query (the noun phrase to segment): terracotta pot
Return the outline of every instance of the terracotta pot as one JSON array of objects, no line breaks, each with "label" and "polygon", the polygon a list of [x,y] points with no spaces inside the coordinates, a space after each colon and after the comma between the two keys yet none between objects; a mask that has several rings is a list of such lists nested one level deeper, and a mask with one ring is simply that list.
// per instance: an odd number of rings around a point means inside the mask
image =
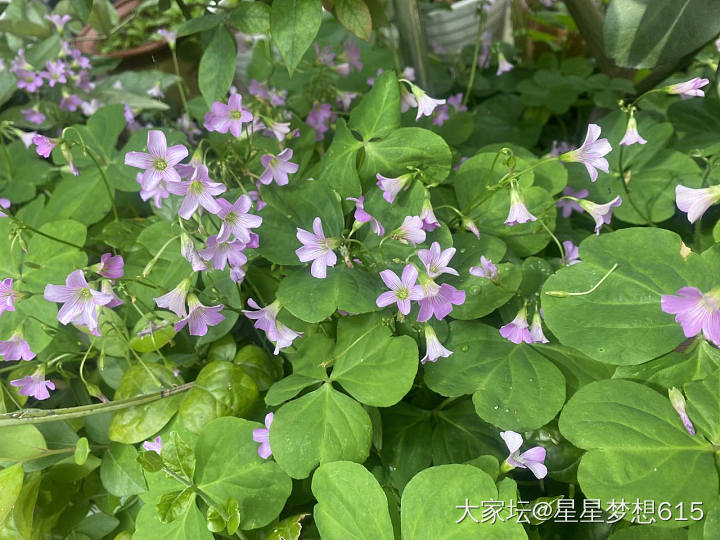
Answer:
[{"label": "terracotta pot", "polygon": [[[154,51],[159,51],[162,49],[168,49],[167,43],[163,40],[155,41],[151,41],[136,47],[107,53],[101,53],[99,45],[104,38],[99,36],[98,32],[90,26],[86,26],[78,36],[75,42],[75,47],[84,54],[126,59],[141,56]],[[113,5],[118,14],[121,21],[125,19],[132,14],[136,7],[141,3],[140,0],[121,0]]]}]

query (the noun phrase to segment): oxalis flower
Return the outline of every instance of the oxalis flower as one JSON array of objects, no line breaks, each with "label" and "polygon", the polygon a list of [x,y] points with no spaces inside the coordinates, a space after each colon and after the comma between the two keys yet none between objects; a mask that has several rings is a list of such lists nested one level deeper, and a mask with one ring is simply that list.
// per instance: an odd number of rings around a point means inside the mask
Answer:
[{"label": "oxalis flower", "polygon": [[425,324],[424,326],[426,342],[426,354],[420,361],[422,365],[428,362],[435,362],[440,358],[446,358],[453,354],[453,352],[444,347],[440,342],[434,330],[430,324]]},{"label": "oxalis flower", "polygon": [[705,337],[716,345],[720,347],[720,288],[716,288],[705,294],[695,287],[681,287],[675,295],[661,295],[661,308],[666,313],[675,314],[675,321],[681,325],[686,337],[693,337],[702,332]]},{"label": "oxalis flower", "polygon": [[601,132],[601,128],[595,124],[589,124],[586,137],[580,148],[562,154],[559,159],[566,162],[580,162],[585,166],[592,182],[595,182],[598,176],[597,169],[609,174],[609,162],[603,157],[613,149],[606,138],[599,139]]},{"label": "oxalis flower", "polygon": [[82,270],[75,270],[66,277],[66,286],[49,284],[45,286],[44,298],[52,302],[64,303],[57,315],[59,322],[65,325],[69,323],[87,326],[91,332],[97,332],[98,326],[98,307],[108,305],[113,299],[113,295],[95,290],[89,287]]},{"label": "oxalis flower", "polygon": [[174,328],[177,333],[186,326],[189,326],[189,331],[190,335],[199,336],[204,336],[207,332],[208,326],[215,326],[226,318],[220,313],[225,305],[207,306],[203,305],[194,294],[190,294],[187,299],[189,311],[187,316],[175,323]]},{"label": "oxalis flower", "polygon": [[272,454],[269,437],[269,431],[274,418],[274,413],[271,412],[266,415],[264,420],[265,428],[253,429],[253,440],[256,442],[261,443],[258,449],[258,455],[264,459],[268,459]]},{"label": "oxalis flower", "polygon": [[636,143],[643,145],[647,143],[647,141],[641,137],[638,131],[637,126],[637,122],[634,116],[631,116],[628,121],[625,135],[623,137],[619,143],[619,145],[631,145]]},{"label": "oxalis flower", "polygon": [[522,224],[538,220],[535,216],[529,212],[520,193],[517,188],[513,183],[510,190],[510,206],[508,215],[505,221],[505,225],[509,226],[513,226],[518,224]]},{"label": "oxalis flower", "polygon": [[391,270],[387,269],[380,272],[380,276],[384,283],[390,290],[383,293],[377,298],[376,303],[378,307],[385,307],[397,302],[398,310],[404,315],[408,315],[411,308],[411,301],[416,300],[420,300],[423,296],[422,287],[416,284],[418,276],[418,270],[411,264],[404,266],[401,279]]},{"label": "oxalis flower", "polygon": [[620,196],[616,196],[616,198],[609,202],[604,204],[598,204],[591,201],[579,200],[578,202],[583,209],[590,214],[595,221],[595,233],[599,235],[602,225],[611,223],[613,208],[622,205],[622,200]]},{"label": "oxalis flower", "polygon": [[248,109],[242,106],[242,97],[238,92],[230,96],[227,105],[219,102],[213,102],[211,109],[204,117],[204,127],[209,131],[215,131],[221,133],[227,133],[229,130],[234,137],[239,137],[242,133],[243,124],[253,121],[253,115]]},{"label": "oxalis flower", "polygon": [[562,243],[563,249],[565,254],[562,260],[562,264],[566,266],[570,266],[582,262],[579,258],[579,249],[577,245],[570,241],[563,241]]},{"label": "oxalis flower", "polygon": [[527,318],[527,312],[525,306],[523,306],[512,321],[498,329],[501,336],[516,344],[524,343],[533,343],[536,341],[531,334]]},{"label": "oxalis flower", "polygon": [[473,266],[469,268],[469,273],[474,276],[479,277],[490,279],[494,279],[498,274],[498,270],[496,265],[492,261],[488,259],[484,256],[481,256],[480,262],[480,266]]},{"label": "oxalis flower", "polygon": [[408,173],[395,178],[389,178],[377,173],[376,175],[377,181],[376,185],[383,191],[383,197],[388,203],[392,204],[401,190],[405,190],[409,187],[409,183],[412,178],[412,174]]},{"label": "oxalis flower", "polygon": [[669,94],[675,94],[688,97],[702,97],[705,95],[703,90],[699,89],[709,84],[709,80],[704,78],[695,77],[695,78],[684,82],[671,85],[664,87],[665,92]]},{"label": "oxalis flower", "polygon": [[391,238],[404,244],[410,244],[414,245],[425,242],[426,237],[426,233],[423,229],[423,220],[418,216],[406,216],[401,226],[397,228],[390,233]]},{"label": "oxalis flower", "polygon": [[163,442],[161,436],[157,436],[151,441],[143,441],[142,448],[147,451],[151,451],[156,453],[160,456],[163,446]]},{"label": "oxalis flower", "polygon": [[423,116],[431,116],[435,108],[446,103],[446,99],[434,99],[427,95],[427,93],[416,85],[409,83],[413,96],[414,97],[418,108],[416,117],[416,121]]},{"label": "oxalis flower", "polygon": [[549,341],[544,334],[542,328],[542,320],[540,315],[538,311],[536,310],[531,324],[529,328],[530,334],[532,338],[534,343],[548,343]]},{"label": "oxalis flower", "polygon": [[211,181],[208,175],[208,168],[204,165],[200,165],[196,169],[189,181],[168,182],[167,187],[168,191],[174,194],[184,196],[184,199],[178,213],[183,219],[190,219],[200,205],[209,212],[213,214],[217,214],[221,211],[221,207],[213,197],[226,191],[225,185]]},{"label": "oxalis flower", "polygon": [[423,222],[422,228],[427,232],[431,232],[440,225],[440,224],[435,215],[433,209],[431,202],[428,195],[424,201],[420,216]]},{"label": "oxalis flower", "polygon": [[248,260],[243,252],[245,245],[242,241],[235,239],[231,241],[221,242],[215,234],[207,238],[206,243],[207,247],[199,251],[199,255],[205,260],[211,262],[213,268],[219,270],[223,270],[228,263],[233,267],[238,267],[246,264]]},{"label": "oxalis flower", "polygon": [[281,304],[277,300],[268,306],[261,308],[252,298],[248,298],[248,304],[254,310],[242,310],[244,315],[250,319],[255,320],[254,327],[263,330],[269,339],[275,343],[275,347],[274,354],[277,355],[281,349],[290,346],[295,339],[302,336],[302,332],[295,332],[277,320],[277,316],[281,308]]},{"label": "oxalis flower", "polygon": [[15,300],[18,298],[19,294],[13,290],[13,278],[6,278],[0,282],[0,315],[6,311],[15,311]]},{"label": "oxalis flower", "polygon": [[354,218],[358,224],[369,223],[372,231],[379,236],[381,236],[385,233],[384,228],[380,222],[367,212],[364,208],[364,196],[358,197],[360,198],[347,197],[346,200],[355,201],[355,207]]},{"label": "oxalis flower", "polygon": [[418,322],[426,322],[434,315],[437,320],[440,320],[452,312],[453,305],[462,305],[465,301],[466,297],[465,292],[445,283],[439,285],[431,279],[427,278],[422,284],[423,294],[423,298],[419,301],[420,309],[417,318]]},{"label": "oxalis flower", "polygon": [[674,387],[669,389],[668,394],[671,403],[673,407],[678,414],[687,432],[692,436],[694,436],[696,432],[694,427],[686,411],[686,401],[681,391]]},{"label": "oxalis flower", "polygon": [[231,235],[242,242],[246,243],[250,243],[250,229],[259,227],[262,223],[262,217],[248,213],[252,205],[252,199],[247,195],[240,195],[233,205],[223,198],[215,200],[220,207],[218,215],[223,221],[217,236],[217,240],[221,242],[227,241]]},{"label": "oxalis flower", "polygon": [[515,468],[528,468],[534,474],[537,479],[543,479],[547,474],[547,468],[544,464],[546,456],[546,450],[541,446],[534,447],[520,454],[519,451],[523,443],[523,437],[518,433],[511,431],[500,432],[500,436],[511,453],[502,465],[501,471],[506,471]]},{"label": "oxalis flower", "polygon": [[43,135],[35,134],[32,139],[33,144],[35,144],[37,154],[45,158],[49,158],[52,151],[57,144],[57,139],[49,138]]},{"label": "oxalis flower", "polygon": [[180,176],[174,167],[188,155],[188,149],[182,145],[174,145],[168,149],[165,134],[158,130],[150,130],[148,133],[147,146],[149,153],[139,152],[128,152],[125,157],[125,164],[144,170],[142,186],[149,191],[163,180],[169,183],[180,181]]},{"label": "oxalis flower", "polygon": [[31,361],[36,355],[31,350],[29,344],[25,341],[21,332],[15,332],[8,340],[0,341],[0,356],[2,356],[4,361],[13,361],[20,360]]},{"label": "oxalis flower", "polygon": [[435,278],[445,273],[459,276],[458,272],[454,269],[448,266],[450,261],[456,252],[456,248],[449,248],[442,251],[439,242],[432,242],[430,249],[423,249],[418,251],[418,257],[424,264],[426,272],[430,278]]},{"label": "oxalis flower", "polygon": [[97,273],[100,275],[109,279],[116,279],[121,278],[124,274],[124,261],[121,255],[114,256],[110,253],[106,253],[101,256],[101,260],[97,268]]},{"label": "oxalis flower", "polygon": [[306,262],[313,261],[311,267],[311,274],[317,278],[326,278],[327,266],[334,267],[337,261],[337,257],[333,250],[337,244],[337,240],[333,238],[326,238],[323,229],[321,219],[317,216],[313,221],[313,230],[314,234],[297,227],[297,239],[304,245],[295,251],[297,256],[301,262]]},{"label": "oxalis flower", "polygon": [[286,148],[276,156],[270,154],[266,154],[261,157],[261,164],[266,168],[258,179],[261,183],[267,185],[271,183],[273,179],[280,186],[289,184],[288,174],[296,173],[299,167],[296,163],[289,162],[293,155],[293,149]]},{"label": "oxalis flower", "polygon": [[562,209],[562,217],[566,219],[570,217],[573,211],[580,213],[585,212],[579,204],[578,205],[577,199],[583,199],[587,197],[589,193],[589,191],[585,189],[580,190],[576,192],[572,187],[568,186],[563,189],[563,196],[556,202],[556,206]]},{"label": "oxalis flower", "polygon": [[153,299],[158,307],[168,309],[173,312],[179,317],[186,317],[187,313],[185,304],[187,295],[191,285],[190,279],[188,277],[182,281],[171,291],[166,294]]},{"label": "oxalis flower", "polygon": [[37,372],[32,375],[23,377],[22,379],[11,380],[10,384],[13,386],[18,387],[18,393],[29,397],[33,397],[38,400],[44,400],[50,397],[48,390],[55,390],[54,382],[44,379],[44,374],[40,372]]},{"label": "oxalis flower", "polygon": [[702,217],[709,207],[720,201],[720,185],[699,189],[689,188],[681,185],[677,185],[675,190],[677,207],[682,211],[687,213],[688,220],[693,223]]}]

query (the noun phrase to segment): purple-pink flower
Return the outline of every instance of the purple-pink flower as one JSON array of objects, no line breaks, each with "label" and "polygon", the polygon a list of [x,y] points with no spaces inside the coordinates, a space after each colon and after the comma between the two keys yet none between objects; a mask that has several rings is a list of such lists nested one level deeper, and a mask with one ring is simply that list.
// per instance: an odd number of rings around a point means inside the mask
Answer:
[{"label": "purple-pink flower", "polygon": [[532,338],[534,343],[548,343],[548,340],[544,334],[542,328],[542,320],[540,315],[538,311],[536,311],[533,317],[532,323],[529,328],[530,334]]},{"label": "purple-pink flower", "polygon": [[435,278],[445,273],[459,276],[458,272],[454,269],[448,266],[450,261],[456,252],[456,248],[448,248],[442,251],[439,242],[433,242],[429,249],[423,249],[418,251],[418,257],[424,264],[426,272],[430,278]]},{"label": "purple-pink flower", "polygon": [[677,413],[679,415],[685,429],[692,436],[694,436],[696,432],[694,426],[687,413],[686,408],[686,401],[681,391],[674,387],[673,387],[668,390],[668,394],[671,404]]},{"label": "purple-pink flower", "polygon": [[400,226],[390,233],[391,238],[402,243],[415,245],[424,242],[426,238],[426,233],[423,227],[423,220],[418,216],[406,216],[403,222]]},{"label": "purple-pink flower", "polygon": [[45,120],[45,115],[35,108],[31,108],[29,109],[22,109],[21,111],[26,121],[38,125],[42,124]]},{"label": "purple-pink flower", "polygon": [[400,278],[391,270],[387,269],[380,272],[380,276],[384,283],[390,290],[383,293],[377,298],[376,303],[378,307],[385,307],[397,302],[398,310],[404,315],[408,315],[411,308],[411,302],[415,300],[420,300],[423,296],[423,291],[421,286],[416,284],[418,276],[418,270],[411,264],[407,264],[402,271],[402,277]]},{"label": "purple-pink flower", "polygon": [[370,227],[373,232],[379,236],[384,235],[384,228],[380,222],[367,212],[364,208],[364,196],[360,196],[359,198],[347,197],[347,200],[355,201],[355,207],[354,218],[359,223],[370,223]]},{"label": "purple-pink flower", "polygon": [[277,355],[281,349],[290,346],[295,339],[302,336],[302,332],[295,332],[277,320],[277,316],[281,308],[280,302],[276,301],[266,307],[262,308],[250,297],[247,304],[255,310],[242,310],[246,317],[252,320],[255,320],[254,327],[262,330],[266,333],[269,340],[275,343],[275,347],[274,354]]},{"label": "purple-pink flower", "polygon": [[637,126],[637,122],[634,116],[631,116],[628,121],[626,132],[623,137],[619,143],[619,145],[626,145],[639,144],[643,145],[648,142],[640,136]]},{"label": "purple-pink flower", "polygon": [[446,358],[453,354],[453,352],[443,346],[439,340],[434,330],[430,324],[425,324],[426,352],[425,356],[420,361],[422,365],[428,362],[435,362],[440,358]]},{"label": "purple-pink flower", "polygon": [[601,128],[595,124],[589,124],[586,137],[580,148],[565,153],[560,156],[560,160],[568,162],[580,162],[585,166],[592,182],[596,181],[598,174],[596,168],[609,174],[609,162],[603,157],[613,149],[606,138],[599,139],[601,132]]},{"label": "purple-pink flower", "polygon": [[516,67],[510,63],[501,52],[498,57],[498,67],[496,73],[496,77],[504,73],[512,71]]},{"label": "purple-pink flower", "polygon": [[29,344],[24,340],[23,335],[19,332],[15,332],[8,340],[0,341],[0,356],[2,356],[4,361],[13,361],[20,360],[31,361],[36,355],[31,350]]},{"label": "purple-pink flower", "polygon": [[110,253],[104,253],[101,257],[97,272],[100,275],[109,279],[116,279],[121,278],[124,274],[124,261],[122,255],[116,255],[114,256]]},{"label": "purple-pink flower", "polygon": [[238,92],[230,96],[227,105],[219,102],[213,102],[211,109],[204,117],[204,127],[209,131],[213,131],[226,134],[229,130],[234,137],[239,137],[242,133],[243,124],[251,122],[254,118],[251,112],[246,108],[242,106],[242,97]]},{"label": "purple-pink flower", "polygon": [[306,123],[316,131],[316,140],[319,141],[323,140],[325,134],[329,129],[329,125],[333,116],[331,105],[327,103],[316,103],[307,115]]},{"label": "purple-pink flower", "polygon": [[173,325],[176,332],[178,332],[188,325],[190,335],[199,336],[204,336],[207,332],[209,326],[215,326],[226,318],[220,313],[224,307],[224,305],[207,306],[203,305],[195,295],[190,294],[187,301],[189,310],[188,315]]},{"label": "purple-pink flower", "polygon": [[60,33],[63,31],[65,24],[71,20],[71,16],[66,14],[67,15],[53,14],[47,14],[43,16],[47,20],[53,23],[58,33]]},{"label": "purple-pink flower", "polygon": [[149,153],[139,152],[128,152],[125,157],[125,164],[144,170],[142,184],[145,189],[152,189],[164,179],[168,184],[180,182],[180,176],[174,167],[188,155],[188,149],[182,145],[175,145],[168,148],[165,134],[157,129],[148,131],[147,147]]},{"label": "purple-pink flower", "polygon": [[294,251],[301,262],[306,262],[313,261],[311,267],[311,274],[317,278],[326,278],[326,268],[335,266],[337,261],[337,257],[333,250],[336,244],[336,240],[332,238],[329,239],[325,237],[321,219],[317,216],[313,221],[313,233],[297,227],[297,239],[304,245]]},{"label": "purple-pink flower", "polygon": [[439,285],[430,279],[422,284],[423,294],[423,298],[419,300],[420,308],[417,318],[418,322],[426,322],[434,315],[437,320],[441,320],[452,311],[454,305],[461,305],[465,302],[466,296],[464,291],[459,290],[452,286],[446,283]]},{"label": "purple-pink flower", "polygon": [[98,324],[98,307],[105,306],[113,300],[113,295],[98,291],[89,287],[82,270],[75,270],[67,276],[65,285],[46,285],[44,292],[44,298],[50,302],[64,303],[58,313],[58,320],[65,325],[69,323],[87,326],[91,332],[97,332]]},{"label": "purple-pink flower", "polygon": [[[556,203],[556,207],[562,208],[562,218],[569,218],[573,211],[580,213],[585,212],[576,200],[561,197]],[[566,186],[563,191],[563,196],[570,197],[577,199],[583,199],[587,197],[589,192],[586,188],[575,192],[571,186]]]},{"label": "purple-pink flower", "polygon": [[32,375],[24,377],[20,379],[13,380],[9,383],[13,386],[18,387],[18,393],[26,396],[33,397],[38,400],[44,400],[50,397],[48,390],[54,390],[55,386],[53,382],[48,380],[45,380],[43,375],[37,373]]},{"label": "purple-pink flower", "polygon": [[[5,198],[0,198],[0,208],[6,210],[11,207],[11,202],[9,199]],[[7,213],[6,213],[1,210],[0,211],[0,217],[8,217]]]},{"label": "purple-pink flower", "polygon": [[199,251],[199,255],[205,260],[210,262],[213,268],[219,270],[223,270],[228,263],[233,267],[239,267],[247,263],[248,259],[243,252],[246,244],[236,238],[230,241],[219,241],[217,235],[212,235],[207,238],[206,243],[207,247]]},{"label": "purple-pink flower", "polygon": [[15,301],[19,294],[13,290],[13,278],[6,278],[0,282],[0,315],[6,311],[15,311]]},{"label": "purple-pink flower", "polygon": [[349,37],[343,42],[344,50],[343,54],[350,67],[358,71],[362,70],[363,66],[360,60],[360,51],[355,42],[352,38]]},{"label": "purple-pink flower", "polygon": [[666,86],[664,89],[669,94],[676,94],[691,97],[701,97],[705,95],[703,90],[699,89],[709,84],[709,80],[704,78],[695,77],[695,78],[684,82]]},{"label": "purple-pink flower", "polygon": [[494,279],[498,274],[498,270],[496,265],[492,261],[488,259],[484,256],[481,256],[480,262],[480,266],[473,266],[469,268],[469,273],[474,276],[481,277],[489,279]]},{"label": "purple-pink flower", "polygon": [[62,60],[52,61],[46,61],[46,70],[40,72],[40,75],[47,79],[50,87],[53,87],[57,84],[63,84],[67,83],[66,70],[66,64]]},{"label": "purple-pink flower", "polygon": [[501,336],[516,344],[524,343],[534,343],[535,341],[530,331],[527,319],[527,312],[525,307],[523,306],[514,319],[509,323],[503,326],[499,330]]},{"label": "purple-pink flower", "polygon": [[274,418],[274,413],[271,412],[266,415],[264,420],[265,428],[253,429],[253,440],[256,442],[261,443],[258,449],[258,455],[264,459],[268,459],[272,454],[272,450],[270,444],[269,431]]},{"label": "purple-pink flower", "polygon": [[435,99],[430,97],[427,93],[417,86],[411,83],[411,90],[416,102],[418,110],[417,109],[416,121],[423,116],[431,116],[436,107],[445,104],[445,99]]},{"label": "purple-pink flower", "polygon": [[547,468],[544,464],[546,456],[546,450],[541,446],[534,447],[520,454],[519,451],[523,443],[523,439],[520,434],[512,431],[500,432],[500,436],[505,443],[510,453],[506,461],[507,465],[513,468],[528,468],[534,475],[538,479],[543,479],[547,474]]},{"label": "purple-pink flower", "polygon": [[174,289],[162,296],[153,299],[158,307],[168,309],[177,315],[177,316],[182,318],[187,316],[186,305],[185,305],[187,294],[191,285],[190,280],[186,278],[177,285]]},{"label": "purple-pink flower", "polygon": [[518,224],[522,224],[537,220],[537,218],[528,210],[520,193],[513,184],[510,191],[510,206],[508,215],[505,221],[505,225],[509,226],[513,226]]},{"label": "purple-pink flower", "polygon": [[562,244],[564,252],[564,257],[561,262],[566,266],[570,266],[582,262],[579,258],[579,249],[577,245],[570,241],[563,241]]},{"label": "purple-pink flower", "polygon": [[221,242],[227,241],[231,235],[246,244],[250,242],[250,229],[259,227],[262,223],[262,217],[248,213],[252,205],[252,199],[247,195],[240,195],[233,205],[223,198],[215,200],[221,208],[217,215],[223,220],[216,239]]},{"label": "purple-pink flower", "polygon": [[144,441],[142,445],[143,449],[147,451],[151,451],[156,453],[160,456],[163,446],[163,442],[161,436],[156,436],[153,441]]},{"label": "purple-pink flower", "polygon": [[706,188],[696,189],[690,188],[680,185],[675,187],[677,207],[682,211],[687,213],[688,220],[693,223],[702,217],[709,207],[720,201],[720,186],[713,186]]},{"label": "purple-pink flower", "polygon": [[675,314],[675,321],[680,324],[686,337],[693,337],[702,332],[705,337],[716,345],[720,347],[720,292],[714,289],[707,293],[703,293],[695,287],[682,287],[673,295],[661,295],[661,308],[666,313]]},{"label": "purple-pink flower", "polygon": [[595,221],[595,231],[598,236],[602,225],[611,223],[613,208],[621,205],[622,201],[621,196],[616,196],[616,198],[609,202],[604,204],[598,204],[591,201],[582,200],[578,201],[581,207],[590,214]]},{"label": "purple-pink flower", "polygon": [[377,185],[383,192],[383,197],[387,202],[392,204],[400,191],[408,188],[412,175],[408,173],[395,178],[389,178],[377,173],[376,175],[377,181]]},{"label": "purple-pink flower", "polygon": [[168,182],[167,187],[168,191],[176,195],[184,196],[184,199],[177,214],[186,219],[190,219],[200,205],[209,212],[213,214],[218,214],[222,208],[212,196],[219,195],[227,190],[224,184],[213,182],[209,178],[207,166],[203,165],[199,165],[195,170],[190,180],[186,181]]},{"label": "purple-pink flower", "polygon": [[[39,89],[43,84],[43,79],[40,74],[30,70],[21,69],[14,72],[18,78],[18,82],[17,85],[18,89],[24,89],[32,94]],[[42,120],[38,122],[33,122],[40,124]]]},{"label": "purple-pink flower", "polygon": [[299,165],[290,161],[293,155],[293,150],[290,148],[286,148],[276,156],[266,154],[261,157],[261,164],[266,168],[258,179],[261,183],[267,185],[271,183],[273,179],[279,186],[286,185],[289,183],[288,174],[292,174],[298,171]]},{"label": "purple-pink flower", "polygon": [[181,255],[191,264],[193,271],[202,271],[207,269],[207,266],[198,253],[195,247],[193,240],[185,233],[181,233]]}]

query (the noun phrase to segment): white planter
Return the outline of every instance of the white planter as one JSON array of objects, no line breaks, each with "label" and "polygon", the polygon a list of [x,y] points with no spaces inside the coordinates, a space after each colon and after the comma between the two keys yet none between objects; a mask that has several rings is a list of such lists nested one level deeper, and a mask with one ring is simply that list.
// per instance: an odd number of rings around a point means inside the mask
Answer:
[{"label": "white planter", "polygon": [[[423,10],[422,17],[427,42],[430,48],[444,54],[451,54],[460,52],[464,46],[474,44],[478,33],[479,18],[478,9],[483,0],[461,0],[450,5],[448,9],[431,6]],[[502,39],[507,16],[509,12],[507,0],[497,0],[490,6],[485,28],[490,31],[495,39]]]}]

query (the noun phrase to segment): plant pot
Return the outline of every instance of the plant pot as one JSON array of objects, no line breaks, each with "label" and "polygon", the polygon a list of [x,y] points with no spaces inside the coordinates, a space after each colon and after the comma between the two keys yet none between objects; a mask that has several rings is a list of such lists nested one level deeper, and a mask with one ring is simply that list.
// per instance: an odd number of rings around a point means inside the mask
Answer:
[{"label": "plant pot", "polygon": [[[161,52],[164,48],[166,53],[169,51],[167,43],[163,40],[151,41],[136,47],[105,53],[100,52],[99,44],[103,39],[94,28],[88,25],[84,27],[76,39],[74,46],[84,54],[89,55],[96,55],[114,58],[129,59],[135,58],[156,51]],[[114,4],[114,6],[121,21],[127,18],[140,4],[141,0],[121,0]]]},{"label": "plant pot", "polygon": [[[479,17],[478,10],[484,0],[461,0],[451,4],[446,8],[438,8],[433,5],[424,4],[422,16],[426,39],[431,48],[440,54],[452,54],[460,52],[465,46],[474,44],[478,36]],[[507,11],[507,1],[496,1],[490,6],[485,27],[497,39],[502,37]]]}]

